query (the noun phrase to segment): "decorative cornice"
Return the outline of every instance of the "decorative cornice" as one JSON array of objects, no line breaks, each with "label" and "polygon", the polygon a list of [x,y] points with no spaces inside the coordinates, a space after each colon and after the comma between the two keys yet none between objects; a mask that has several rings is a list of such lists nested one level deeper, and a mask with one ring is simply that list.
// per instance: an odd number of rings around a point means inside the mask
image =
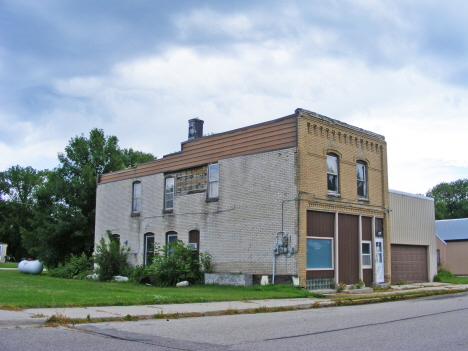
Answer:
[{"label": "decorative cornice", "polygon": [[311,117],[315,118],[332,125],[336,125],[341,126],[345,128],[353,130],[360,133],[365,134],[377,139],[384,141],[385,137],[382,135],[356,127],[340,121],[321,115],[317,113],[300,108],[294,110],[298,116]]}]

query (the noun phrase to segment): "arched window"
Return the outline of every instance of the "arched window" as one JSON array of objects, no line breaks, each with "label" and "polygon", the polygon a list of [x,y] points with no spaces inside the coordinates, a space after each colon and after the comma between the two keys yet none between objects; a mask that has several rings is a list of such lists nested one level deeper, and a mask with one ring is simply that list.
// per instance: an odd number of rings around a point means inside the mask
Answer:
[{"label": "arched window", "polygon": [[339,171],[338,156],[334,154],[327,154],[327,181],[328,193],[331,194],[339,194]]},{"label": "arched window", "polygon": [[358,161],[356,166],[357,178],[357,192],[358,198],[368,198],[367,183],[367,166],[365,162],[359,161]]},{"label": "arched window", "polygon": [[112,234],[112,236],[115,242],[117,242],[120,246],[120,235],[118,234]]},{"label": "arched window", "polygon": [[135,213],[139,213],[141,208],[141,182],[138,181],[133,183],[132,203],[132,212]]},{"label": "arched window", "polygon": [[153,233],[148,233],[144,235],[144,264],[146,265],[150,265],[152,264],[152,260],[155,254],[155,237]]},{"label": "arched window", "polygon": [[[170,231],[166,233],[166,245],[168,245],[177,241],[177,232],[173,231]],[[170,255],[172,254],[173,250],[174,249],[169,248],[168,253]]]},{"label": "arched window", "polygon": [[200,234],[199,230],[193,230],[189,231],[189,245],[195,250],[199,251],[200,239]]}]

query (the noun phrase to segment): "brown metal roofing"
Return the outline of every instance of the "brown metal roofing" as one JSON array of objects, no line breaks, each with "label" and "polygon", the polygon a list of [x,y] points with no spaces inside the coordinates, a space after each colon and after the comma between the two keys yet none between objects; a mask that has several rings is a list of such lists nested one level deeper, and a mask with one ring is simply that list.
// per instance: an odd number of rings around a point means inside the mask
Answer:
[{"label": "brown metal roofing", "polygon": [[177,153],[166,155],[161,159],[141,164],[134,168],[106,174],[102,174],[98,179],[98,183],[106,183],[126,179],[198,166],[231,157],[251,154],[288,148],[297,146],[297,115],[295,114],[275,120],[227,132],[200,138],[182,143],[182,151]]}]

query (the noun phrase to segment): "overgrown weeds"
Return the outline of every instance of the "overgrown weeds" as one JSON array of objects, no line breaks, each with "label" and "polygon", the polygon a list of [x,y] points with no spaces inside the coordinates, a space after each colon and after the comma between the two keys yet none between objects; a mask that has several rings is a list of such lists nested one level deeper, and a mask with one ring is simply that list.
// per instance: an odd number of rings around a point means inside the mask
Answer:
[{"label": "overgrown weeds", "polygon": [[87,275],[92,273],[93,269],[93,262],[92,258],[87,257],[84,252],[79,256],[71,255],[70,259],[63,265],[59,263],[58,267],[48,271],[48,274],[53,277],[64,278],[69,278],[67,279],[75,278],[82,279],[86,277]]},{"label": "overgrown weeds", "polygon": [[120,246],[118,241],[113,237],[111,231],[106,231],[109,241],[108,245],[103,236],[96,248],[96,252],[94,261],[98,266],[96,272],[100,281],[109,281],[115,276],[121,275],[126,276],[130,275],[132,270],[128,261],[128,256],[131,248],[126,249]]},{"label": "overgrown weeds", "polygon": [[448,278],[452,278],[455,277],[453,273],[446,267],[442,266],[438,268],[437,276],[436,274],[434,277],[434,281],[439,282],[443,282],[447,280]]},{"label": "overgrown weeds", "polygon": [[155,255],[153,258],[153,262],[149,268],[139,268],[134,274],[133,281],[143,274],[151,275],[151,284],[156,286],[163,287],[175,286],[178,282],[187,281],[191,284],[204,284],[204,272],[211,272],[211,255],[207,252],[200,253],[189,245],[184,244],[181,240],[177,240],[161,247],[157,243],[154,247]]}]

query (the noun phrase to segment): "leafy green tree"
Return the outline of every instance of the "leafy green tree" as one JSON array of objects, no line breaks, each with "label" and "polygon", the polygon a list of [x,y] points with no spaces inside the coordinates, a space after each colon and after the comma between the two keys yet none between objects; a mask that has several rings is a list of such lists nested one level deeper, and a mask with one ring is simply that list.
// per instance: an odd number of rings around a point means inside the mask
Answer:
[{"label": "leafy green tree", "polygon": [[31,231],[24,230],[22,234],[23,242],[30,252],[37,256],[49,268],[57,267],[58,263],[63,263],[72,255],[81,255],[82,251],[89,257],[93,251],[94,245],[95,212],[96,200],[96,180],[98,175],[123,169],[128,165],[135,166],[139,163],[154,159],[154,155],[119,148],[117,136],[105,136],[103,130],[95,128],[90,131],[89,138],[83,135],[72,138],[63,153],[58,154],[60,165],[52,171],[47,173],[47,179],[36,195],[37,199],[34,209],[34,216],[32,220],[35,230]]},{"label": "leafy green tree", "polygon": [[444,182],[437,185],[427,192],[427,196],[433,197],[435,200],[435,205],[436,219],[445,219],[468,218],[468,179],[460,179],[453,182],[447,183]]},{"label": "leafy green tree", "polygon": [[35,196],[37,189],[44,183],[46,171],[38,171],[30,167],[14,166],[3,172],[0,173],[0,241],[8,243],[8,254],[14,257],[18,260],[29,255],[27,251],[22,244],[21,232],[25,230],[32,230],[30,220],[33,216],[33,208],[35,201]]},{"label": "leafy green tree", "polygon": [[48,172],[46,180],[42,186],[37,189],[36,194],[36,200],[32,208],[33,212],[33,216],[30,220],[32,230],[21,230],[22,241],[23,245],[32,256],[36,257],[43,262],[46,267],[51,268],[56,267],[60,263],[64,263],[72,254],[79,255],[83,252],[89,257],[92,252],[92,245],[89,241],[88,233],[86,230],[86,218],[78,207],[69,205],[65,202],[63,194],[63,180],[57,170]]},{"label": "leafy green tree", "polygon": [[155,159],[153,155],[152,154],[144,153],[140,151],[135,151],[131,148],[127,149],[123,149],[122,152],[124,157],[123,161],[124,161],[125,168],[132,168],[137,166],[138,164],[151,161]]}]

